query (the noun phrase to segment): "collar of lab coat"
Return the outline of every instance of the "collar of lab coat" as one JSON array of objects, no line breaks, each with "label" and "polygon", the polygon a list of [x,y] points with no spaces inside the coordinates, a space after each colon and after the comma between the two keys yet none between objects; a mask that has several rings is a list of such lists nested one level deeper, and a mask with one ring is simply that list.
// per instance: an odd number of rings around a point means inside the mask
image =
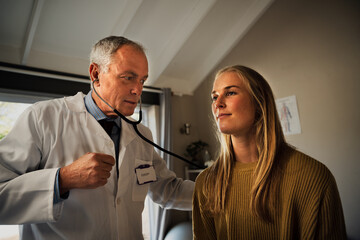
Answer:
[{"label": "collar of lab coat", "polygon": [[[66,106],[70,111],[77,112],[79,113],[84,112],[88,115],[92,115],[91,114],[87,112],[84,102],[84,96],[85,96],[82,92],[78,92],[75,96],[67,97],[64,98]],[[121,131],[120,146],[125,147],[135,139],[137,135],[136,134],[135,129],[134,131],[133,126],[127,123],[123,120],[121,118]]]}]

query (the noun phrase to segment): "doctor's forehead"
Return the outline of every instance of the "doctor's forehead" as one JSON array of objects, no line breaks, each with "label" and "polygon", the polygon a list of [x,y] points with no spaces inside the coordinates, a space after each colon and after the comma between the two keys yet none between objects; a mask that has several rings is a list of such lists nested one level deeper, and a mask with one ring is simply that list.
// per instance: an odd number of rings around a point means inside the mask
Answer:
[{"label": "doctor's forehead", "polygon": [[127,49],[125,46],[121,48],[113,55],[110,65],[114,65],[114,67],[118,70],[123,72],[132,73],[142,77],[148,76],[148,63],[146,55],[142,52],[138,50],[131,47]]}]

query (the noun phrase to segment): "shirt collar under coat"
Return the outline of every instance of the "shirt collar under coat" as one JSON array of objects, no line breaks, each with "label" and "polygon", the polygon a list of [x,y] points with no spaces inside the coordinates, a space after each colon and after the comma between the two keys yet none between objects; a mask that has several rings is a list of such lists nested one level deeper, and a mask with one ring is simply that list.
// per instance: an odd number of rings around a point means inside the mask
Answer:
[{"label": "shirt collar under coat", "polygon": [[[84,99],[85,95],[81,92],[78,92],[76,95],[68,97],[64,97],[65,104],[68,109],[73,112],[82,113],[86,113],[86,119],[85,123],[87,127],[89,124],[89,117],[96,121],[96,120],[87,110],[85,106]],[[121,127],[120,146],[121,146],[125,147],[137,137],[137,135],[135,131],[132,126],[121,119]]]},{"label": "shirt collar under coat", "polygon": [[88,112],[98,121],[103,120],[110,121],[114,121],[118,128],[121,128],[121,119],[120,117],[112,118],[107,117],[102,111],[96,104],[92,97],[92,90],[90,90],[86,96],[84,98],[85,106]]}]

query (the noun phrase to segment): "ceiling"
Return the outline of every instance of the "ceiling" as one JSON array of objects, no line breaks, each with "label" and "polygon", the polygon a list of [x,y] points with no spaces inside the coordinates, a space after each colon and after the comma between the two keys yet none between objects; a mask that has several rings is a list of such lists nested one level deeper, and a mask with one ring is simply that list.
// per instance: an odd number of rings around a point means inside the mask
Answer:
[{"label": "ceiling", "polygon": [[88,57],[92,45],[99,40],[110,35],[121,35],[140,43],[145,47],[149,62],[149,79],[146,85],[157,87],[170,87],[175,94],[191,94],[220,61],[225,57],[269,6],[273,0],[102,0],[0,0],[0,61],[15,64],[82,75],[88,75]]}]

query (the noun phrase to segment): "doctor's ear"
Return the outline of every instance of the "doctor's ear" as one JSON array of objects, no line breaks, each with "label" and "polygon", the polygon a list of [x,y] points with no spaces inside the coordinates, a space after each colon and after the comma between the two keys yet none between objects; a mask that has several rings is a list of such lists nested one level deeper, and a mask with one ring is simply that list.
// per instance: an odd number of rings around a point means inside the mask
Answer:
[{"label": "doctor's ear", "polygon": [[89,73],[91,81],[95,83],[95,81],[98,81],[99,77],[100,70],[98,65],[94,63],[91,63],[89,67]]}]

